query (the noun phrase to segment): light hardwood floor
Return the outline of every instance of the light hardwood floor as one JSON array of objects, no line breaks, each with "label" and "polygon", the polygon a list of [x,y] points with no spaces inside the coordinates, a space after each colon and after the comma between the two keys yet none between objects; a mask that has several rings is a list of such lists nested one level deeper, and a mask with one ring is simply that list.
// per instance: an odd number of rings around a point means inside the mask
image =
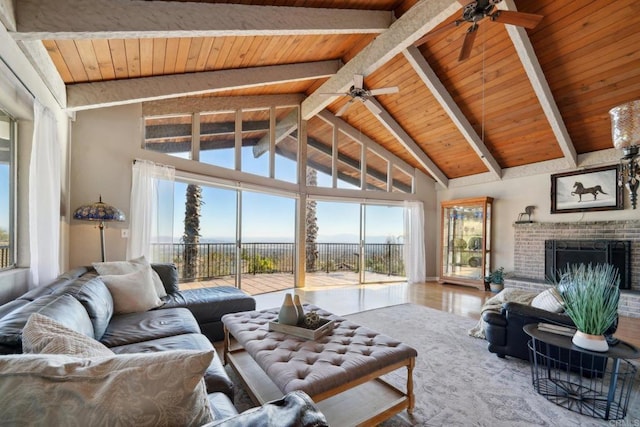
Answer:
[{"label": "light hardwood floor", "polygon": [[[377,284],[342,286],[309,286],[293,290],[287,290],[255,295],[258,309],[277,307],[281,305],[284,293],[291,292],[298,294],[303,302],[313,304],[339,315],[343,315],[397,304],[408,303],[420,304],[432,308],[479,320],[482,304],[494,294],[468,287],[442,284],[435,282],[427,282],[419,284],[410,285],[406,283],[388,284]],[[619,326],[615,336],[640,347],[640,318],[621,317]]]}]

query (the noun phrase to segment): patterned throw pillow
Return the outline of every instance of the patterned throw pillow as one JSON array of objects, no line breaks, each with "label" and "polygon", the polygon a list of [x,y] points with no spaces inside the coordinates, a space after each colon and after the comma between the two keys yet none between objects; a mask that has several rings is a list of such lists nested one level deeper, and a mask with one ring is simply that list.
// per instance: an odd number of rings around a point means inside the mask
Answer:
[{"label": "patterned throw pillow", "polygon": [[154,288],[151,278],[151,267],[147,266],[141,270],[126,274],[106,275],[100,276],[112,295],[114,305],[114,313],[119,314],[142,312],[161,306],[164,303],[159,298]]},{"label": "patterned throw pillow", "polygon": [[[99,275],[119,275],[132,273],[143,269],[147,267],[152,267],[144,256],[127,261],[120,261],[93,263],[93,267],[95,268]],[[151,271],[151,278],[156,292],[159,298],[163,298],[167,295],[164,286],[160,277],[152,268]]]},{"label": "patterned throw pillow", "polygon": [[101,343],[90,337],[68,328],[56,321],[48,317],[35,312],[29,318],[23,329],[22,336],[22,347],[24,353],[67,354],[66,355],[83,357],[106,356],[115,355],[112,351]]},{"label": "patterned throw pillow", "polygon": [[556,313],[560,313],[564,311],[564,303],[560,294],[555,288],[549,288],[536,296],[532,301],[531,306],[544,310]]},{"label": "patterned throw pillow", "polygon": [[177,350],[148,353],[124,354],[105,357],[80,358],[63,355],[37,355],[29,354],[0,356],[0,396],[8,398],[0,398],[0,420],[7,425],[18,426],[81,426],[135,425],[156,426],[199,426],[212,421],[203,376],[213,357],[212,351]]}]

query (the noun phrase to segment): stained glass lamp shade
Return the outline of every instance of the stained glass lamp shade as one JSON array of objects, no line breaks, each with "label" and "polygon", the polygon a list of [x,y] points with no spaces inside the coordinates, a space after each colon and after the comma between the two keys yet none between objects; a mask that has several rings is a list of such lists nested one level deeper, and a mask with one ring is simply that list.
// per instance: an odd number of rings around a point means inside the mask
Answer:
[{"label": "stained glass lamp shade", "polygon": [[102,262],[106,261],[105,251],[104,228],[104,222],[116,221],[121,222],[126,220],[124,213],[119,209],[103,202],[100,195],[99,201],[81,206],[76,209],[73,215],[74,219],[90,221],[98,221],[98,227],[100,231],[101,249],[101,256]]}]

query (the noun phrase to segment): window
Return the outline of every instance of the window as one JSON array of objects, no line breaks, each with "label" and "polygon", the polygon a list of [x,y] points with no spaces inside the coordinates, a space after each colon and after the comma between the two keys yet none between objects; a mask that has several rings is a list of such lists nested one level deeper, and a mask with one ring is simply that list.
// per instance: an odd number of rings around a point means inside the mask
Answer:
[{"label": "window", "polygon": [[15,148],[14,144],[15,138],[15,122],[7,115],[0,110],[0,270],[8,269],[13,267],[15,263],[14,211],[15,157],[14,159]]},{"label": "window", "polygon": [[192,135],[192,115],[177,115],[179,116],[161,117],[151,117],[145,119],[145,149],[163,153],[187,159],[191,159]]}]

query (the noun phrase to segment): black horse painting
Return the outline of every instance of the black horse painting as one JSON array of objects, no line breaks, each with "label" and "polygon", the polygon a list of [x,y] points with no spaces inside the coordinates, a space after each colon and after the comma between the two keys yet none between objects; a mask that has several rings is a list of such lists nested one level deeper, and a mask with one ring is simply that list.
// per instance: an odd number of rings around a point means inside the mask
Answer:
[{"label": "black horse painting", "polygon": [[604,194],[608,194],[603,191],[601,186],[597,185],[592,187],[587,187],[585,188],[581,182],[575,182],[573,187],[575,190],[571,194],[572,196],[577,195],[579,196],[579,202],[582,202],[582,194],[593,194],[593,200],[597,200],[598,193]]}]

